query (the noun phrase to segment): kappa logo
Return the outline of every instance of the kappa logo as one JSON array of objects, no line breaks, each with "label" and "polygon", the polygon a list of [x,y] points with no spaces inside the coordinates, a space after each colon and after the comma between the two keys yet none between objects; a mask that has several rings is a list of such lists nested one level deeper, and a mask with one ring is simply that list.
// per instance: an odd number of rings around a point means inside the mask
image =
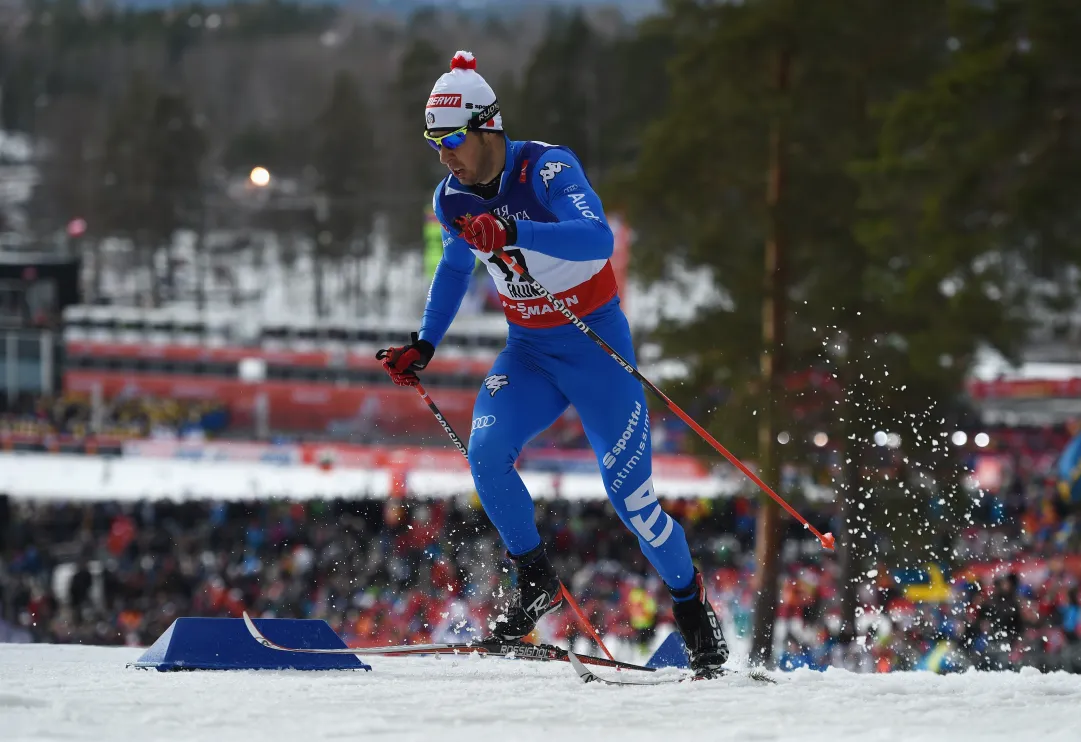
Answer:
[{"label": "kappa logo", "polygon": [[509,381],[507,375],[501,374],[494,374],[484,378],[484,387],[489,390],[490,396],[494,397],[499,390],[508,385]]},{"label": "kappa logo", "polygon": [[547,191],[550,187],[550,183],[553,178],[564,169],[568,169],[572,168],[569,164],[557,161],[548,161],[539,172]]},{"label": "kappa logo", "polygon": [[474,431],[490,427],[496,423],[496,417],[493,415],[485,415],[472,419],[471,431]]},{"label": "kappa logo", "polygon": [[441,94],[430,96],[427,103],[426,108],[445,107],[453,107],[458,108],[462,107],[462,98],[461,94]]}]

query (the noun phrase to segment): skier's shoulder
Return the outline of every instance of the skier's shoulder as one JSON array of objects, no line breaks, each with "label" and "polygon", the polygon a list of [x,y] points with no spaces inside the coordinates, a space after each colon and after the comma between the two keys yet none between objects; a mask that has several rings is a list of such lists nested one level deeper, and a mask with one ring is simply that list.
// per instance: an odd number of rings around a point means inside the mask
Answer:
[{"label": "skier's shoulder", "polygon": [[537,140],[511,141],[511,147],[517,161],[541,166],[552,161],[562,161],[567,165],[581,167],[578,157],[569,147]]},{"label": "skier's shoulder", "polygon": [[546,201],[556,193],[551,189],[558,185],[562,191],[587,186],[589,182],[581,163],[573,151],[569,147],[538,141],[522,142],[519,158],[523,183],[528,178],[532,180],[533,190],[537,198]]}]

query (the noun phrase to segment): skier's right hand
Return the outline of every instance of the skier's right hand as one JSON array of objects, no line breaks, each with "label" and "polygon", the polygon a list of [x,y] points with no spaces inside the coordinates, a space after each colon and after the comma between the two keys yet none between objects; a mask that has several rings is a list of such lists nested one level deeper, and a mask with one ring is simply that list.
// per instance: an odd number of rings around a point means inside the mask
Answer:
[{"label": "skier's right hand", "polygon": [[419,339],[417,332],[412,332],[411,337],[411,343],[405,346],[383,349],[377,352],[376,359],[382,361],[382,365],[396,385],[403,386],[414,386],[420,382],[416,372],[424,369],[433,357],[435,350],[434,346],[428,341]]}]

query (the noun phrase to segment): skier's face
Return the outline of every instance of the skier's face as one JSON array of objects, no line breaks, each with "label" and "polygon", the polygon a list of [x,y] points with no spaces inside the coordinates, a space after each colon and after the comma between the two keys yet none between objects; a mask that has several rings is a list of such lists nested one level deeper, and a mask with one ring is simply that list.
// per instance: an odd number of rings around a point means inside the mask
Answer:
[{"label": "skier's face", "polygon": [[439,149],[440,162],[445,165],[460,183],[469,186],[488,181],[493,177],[489,172],[493,166],[493,142],[503,145],[498,137],[486,136],[474,131],[469,131],[464,142],[454,149],[443,146]]}]

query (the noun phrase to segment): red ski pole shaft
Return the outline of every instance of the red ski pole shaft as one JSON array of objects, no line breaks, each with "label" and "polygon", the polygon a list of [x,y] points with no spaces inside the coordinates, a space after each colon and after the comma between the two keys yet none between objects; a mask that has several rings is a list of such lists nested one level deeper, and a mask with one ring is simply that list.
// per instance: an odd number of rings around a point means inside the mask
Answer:
[{"label": "red ski pole shaft", "polygon": [[509,255],[497,247],[493,252],[535,290],[546,298],[554,308],[610,355],[618,364],[652,392],[674,413],[690,426],[693,430],[798,521],[816,536],[825,549],[834,550],[835,540],[832,533],[822,534],[789,504],[696,422],[635,367],[626,360],[573,312],[535,279]]},{"label": "red ski pole shaft", "polygon": [[423,387],[419,382],[414,387],[422,399],[432,412],[439,423],[447,434],[458,451],[468,458],[468,451],[466,445],[459,437]]}]

